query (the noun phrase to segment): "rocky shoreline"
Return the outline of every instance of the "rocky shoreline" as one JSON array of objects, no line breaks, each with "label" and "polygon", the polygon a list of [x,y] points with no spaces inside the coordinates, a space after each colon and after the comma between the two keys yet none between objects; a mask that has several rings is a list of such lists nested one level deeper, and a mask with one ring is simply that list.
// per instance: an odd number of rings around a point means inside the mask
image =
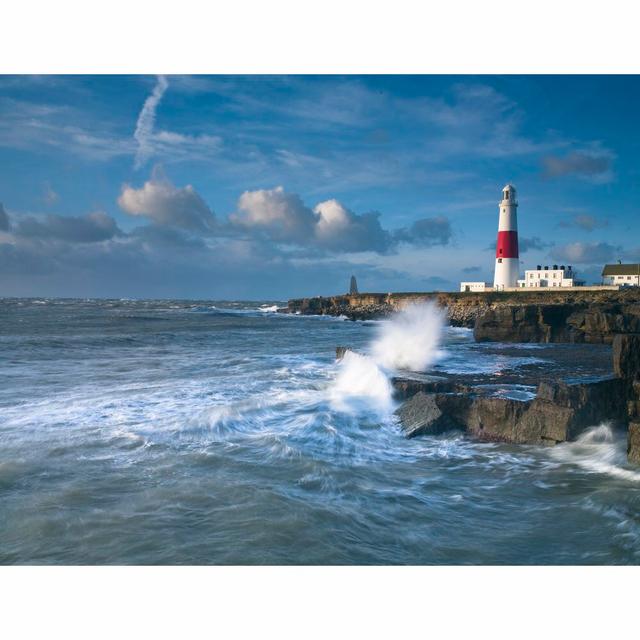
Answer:
[{"label": "rocky shoreline", "polygon": [[322,315],[343,316],[351,320],[367,320],[387,317],[410,304],[431,301],[446,309],[451,326],[474,328],[475,339],[479,341],[518,342],[547,342],[600,343],[611,344],[617,334],[640,333],[640,288],[629,288],[616,291],[560,291],[540,290],[524,292],[460,293],[418,293],[360,294],[296,299],[292,299],[281,312],[306,315]]},{"label": "rocky shoreline", "polygon": [[[523,444],[552,445],[577,439],[587,428],[606,422],[619,429],[627,430],[627,455],[630,463],[640,464],[640,334],[619,334],[614,337],[612,351],[613,375],[595,381],[570,384],[560,380],[539,382],[535,397],[529,400],[519,400],[482,394],[477,387],[456,380],[395,378],[392,382],[396,398],[403,402],[397,412],[403,430],[408,438],[420,435],[436,435],[452,430],[460,430],[479,440]],[[343,357],[348,348],[338,347],[335,354],[338,359]]]},{"label": "rocky shoreline", "polygon": [[[395,377],[393,384],[397,398],[403,401],[398,414],[407,437],[458,429],[482,440],[527,444],[554,444],[574,440],[587,428],[606,422],[628,431],[628,461],[640,465],[640,288],[629,288],[616,291],[549,291],[493,293],[433,293],[363,294],[290,300],[285,313],[345,316],[353,321],[387,317],[410,304],[431,301],[446,309],[451,325],[473,328],[475,341],[483,342],[612,344],[613,375],[596,381],[571,384],[560,380],[539,382],[535,397],[529,401],[483,395],[474,387],[455,380],[418,380]],[[339,347],[336,356],[343,357],[345,348]]]}]

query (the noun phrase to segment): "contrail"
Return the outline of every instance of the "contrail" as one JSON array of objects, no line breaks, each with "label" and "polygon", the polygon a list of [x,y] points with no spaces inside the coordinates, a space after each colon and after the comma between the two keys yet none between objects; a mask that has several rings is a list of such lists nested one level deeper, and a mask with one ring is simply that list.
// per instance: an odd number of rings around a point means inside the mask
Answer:
[{"label": "contrail", "polygon": [[168,86],[168,80],[163,76],[158,76],[157,81],[152,93],[146,100],[138,117],[134,134],[134,138],[138,144],[134,166],[135,170],[141,168],[153,153],[153,147],[152,140],[156,111],[158,105]]}]

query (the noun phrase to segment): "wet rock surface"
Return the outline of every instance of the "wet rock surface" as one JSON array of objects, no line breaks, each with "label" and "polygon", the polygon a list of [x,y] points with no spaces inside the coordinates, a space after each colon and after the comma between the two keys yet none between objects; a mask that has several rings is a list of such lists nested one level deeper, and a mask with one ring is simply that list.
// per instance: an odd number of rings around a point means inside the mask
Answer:
[{"label": "wet rock surface", "polygon": [[446,406],[452,403],[464,403],[466,399],[462,396],[446,396],[442,394],[427,393],[419,391],[414,395],[397,411],[404,431],[408,438],[420,435],[436,435],[451,430],[464,428],[464,424],[457,419],[456,406]]},{"label": "wet rock surface", "polygon": [[633,422],[629,424],[627,447],[627,457],[629,462],[635,464],[640,465],[640,422]]},{"label": "wet rock surface", "polygon": [[[397,398],[405,400],[398,413],[407,437],[428,433],[437,433],[456,427],[477,438],[484,440],[528,444],[552,444],[574,440],[586,429],[604,422],[624,427],[631,420],[640,420],[640,336],[622,335],[616,337],[612,350],[602,346],[568,346],[555,350],[561,361],[555,372],[562,371],[568,379],[540,379],[541,372],[550,368],[522,367],[511,375],[501,370],[497,376],[423,376],[419,378],[393,378],[393,384]],[[579,361],[587,359],[587,370],[597,370],[598,363],[602,374],[602,357],[607,354],[609,376],[596,379],[572,380],[569,375],[574,361],[576,370],[580,369]],[[517,386],[528,388],[537,379],[536,395],[522,399],[498,395],[501,380],[503,390]],[[640,460],[639,437],[629,430],[629,461]]]},{"label": "wet rock surface", "polygon": [[574,439],[587,428],[605,421],[615,424],[624,424],[626,420],[626,399],[623,392],[625,382],[618,377],[589,383],[568,384],[561,381],[540,383],[535,399],[526,401],[478,394],[470,387],[466,391],[451,386],[449,391],[433,392],[434,384],[427,382],[410,384],[407,380],[395,379],[393,383],[400,396],[409,398],[397,412],[408,438],[424,433],[437,433],[457,427],[478,438],[485,440],[529,444],[553,444]]}]

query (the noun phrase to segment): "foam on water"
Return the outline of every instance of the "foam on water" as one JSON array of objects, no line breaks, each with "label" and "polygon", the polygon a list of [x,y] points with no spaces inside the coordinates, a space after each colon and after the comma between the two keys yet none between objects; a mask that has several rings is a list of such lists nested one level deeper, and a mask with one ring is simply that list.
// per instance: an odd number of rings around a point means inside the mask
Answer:
[{"label": "foam on water", "polygon": [[626,456],[626,436],[616,433],[608,423],[589,428],[584,432],[573,442],[564,443],[557,445],[551,450],[551,454],[554,459],[561,462],[576,465],[590,472],[604,474],[629,481],[640,482],[640,472],[628,467]]},{"label": "foam on water", "polygon": [[392,396],[391,373],[396,369],[408,369],[416,371],[423,371],[441,355],[439,348],[444,328],[444,312],[433,303],[427,303],[409,306],[389,320],[376,326],[376,335],[369,347],[370,356],[347,351],[340,362],[337,377],[330,386],[329,393],[333,406],[339,410],[371,409],[383,413],[390,413],[395,407]]},{"label": "foam on water", "polygon": [[388,376],[376,363],[372,358],[351,351],[347,351],[339,364],[338,374],[329,389],[329,396],[333,407],[338,410],[345,411],[355,411],[365,409],[370,409],[384,413],[390,412],[393,407],[391,383]]},{"label": "foam on water", "polygon": [[379,325],[376,337],[371,347],[372,355],[376,362],[389,369],[405,369],[413,371],[423,371],[438,359],[441,340],[445,323],[445,312],[432,302],[409,306],[395,316],[391,321]]}]

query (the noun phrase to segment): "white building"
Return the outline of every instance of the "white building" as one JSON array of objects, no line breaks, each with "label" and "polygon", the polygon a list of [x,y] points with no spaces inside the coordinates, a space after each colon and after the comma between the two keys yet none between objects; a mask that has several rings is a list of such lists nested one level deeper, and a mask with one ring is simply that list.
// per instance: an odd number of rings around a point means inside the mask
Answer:
[{"label": "white building", "polygon": [[619,264],[606,264],[602,272],[603,284],[608,285],[633,286],[640,286],[640,264]]},{"label": "white building", "polygon": [[565,265],[551,265],[553,267],[537,265],[537,269],[526,270],[524,279],[519,279],[516,285],[520,288],[564,287],[570,287],[579,286],[584,283],[576,279],[576,273],[571,266],[565,267]]},{"label": "white building", "polygon": [[493,289],[492,285],[490,283],[475,281],[477,282],[460,282],[460,292],[482,292],[489,291]]}]

